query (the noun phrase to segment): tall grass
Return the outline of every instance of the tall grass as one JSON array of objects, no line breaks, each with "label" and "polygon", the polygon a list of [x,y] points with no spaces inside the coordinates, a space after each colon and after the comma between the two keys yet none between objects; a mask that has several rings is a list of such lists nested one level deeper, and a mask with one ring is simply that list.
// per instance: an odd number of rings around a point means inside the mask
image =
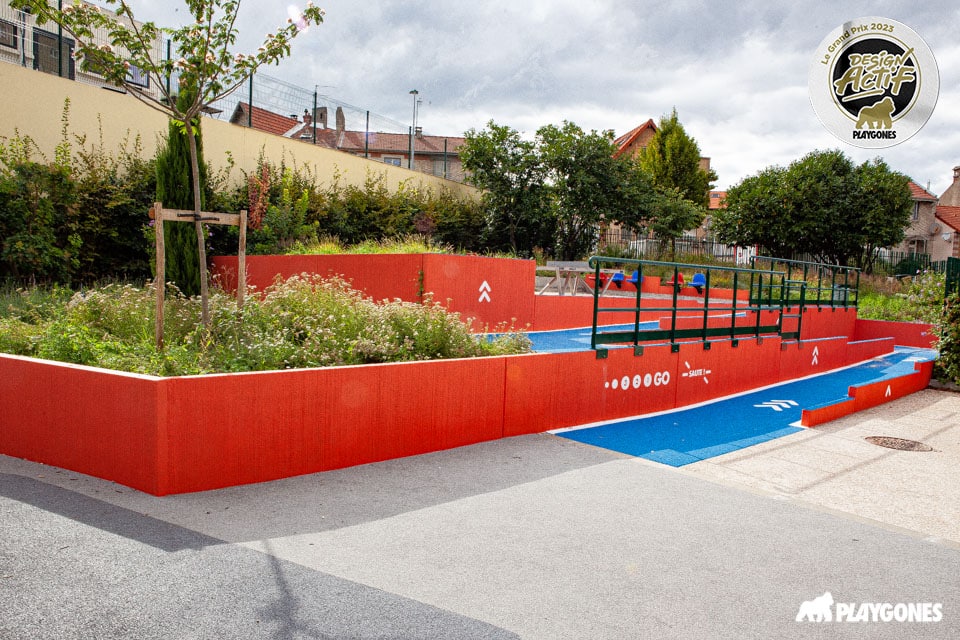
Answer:
[{"label": "tall grass", "polygon": [[157,352],[153,345],[155,288],[114,284],[69,295],[61,289],[8,291],[0,296],[0,351],[54,360],[153,375],[177,375],[268,370],[497,355],[529,351],[529,339],[518,334],[507,334],[492,340],[471,333],[467,322],[430,301],[423,305],[398,301],[374,304],[342,280],[303,275],[272,285],[260,296],[251,296],[241,311],[232,298],[219,291],[211,295],[212,325],[209,332],[200,327],[198,299],[185,297],[171,287],[167,292],[165,312],[165,350]]}]

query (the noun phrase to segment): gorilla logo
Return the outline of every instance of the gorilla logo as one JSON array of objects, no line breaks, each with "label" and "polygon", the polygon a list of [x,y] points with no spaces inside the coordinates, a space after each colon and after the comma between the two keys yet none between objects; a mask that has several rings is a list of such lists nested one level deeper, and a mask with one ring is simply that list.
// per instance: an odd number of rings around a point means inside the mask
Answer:
[{"label": "gorilla logo", "polygon": [[895,107],[893,99],[889,96],[871,105],[862,107],[858,114],[858,119],[856,123],[856,129],[862,129],[866,124],[868,129],[891,129],[893,125],[892,116]]},{"label": "gorilla logo", "polygon": [[831,607],[834,603],[832,595],[829,591],[813,600],[803,602],[800,607],[797,615],[795,619],[798,622],[804,621],[815,622],[831,622],[833,618]]}]

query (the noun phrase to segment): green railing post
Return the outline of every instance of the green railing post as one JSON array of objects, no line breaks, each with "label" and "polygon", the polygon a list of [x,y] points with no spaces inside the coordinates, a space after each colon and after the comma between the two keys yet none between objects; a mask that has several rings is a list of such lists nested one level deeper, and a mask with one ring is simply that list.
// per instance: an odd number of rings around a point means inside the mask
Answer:
[{"label": "green railing post", "polygon": [[677,351],[680,347],[676,343],[676,331],[677,309],[677,305],[679,289],[678,280],[679,267],[675,264],[673,268],[673,283],[671,319],[670,338],[671,347],[673,351]]}]

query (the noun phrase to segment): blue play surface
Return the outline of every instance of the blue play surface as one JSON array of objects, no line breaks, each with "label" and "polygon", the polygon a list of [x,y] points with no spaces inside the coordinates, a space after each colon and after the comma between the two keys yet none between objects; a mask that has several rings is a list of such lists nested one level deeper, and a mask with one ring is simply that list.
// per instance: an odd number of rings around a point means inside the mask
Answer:
[{"label": "blue play surface", "polygon": [[[590,350],[592,327],[547,331],[527,332],[527,337],[532,341],[532,351],[540,353],[557,353]],[[614,330],[621,331],[633,330],[634,324],[627,324],[603,326],[601,330],[608,331]],[[659,323],[654,321],[640,323],[640,330],[655,330],[659,328]]]},{"label": "blue play surface", "polygon": [[558,430],[551,432],[563,437],[676,467],[692,463],[787,435],[802,430],[798,425],[804,408],[815,408],[848,399],[848,387],[907,375],[914,372],[914,362],[934,360],[937,352],[927,349],[897,347],[892,354],[841,370],[774,386],[692,407],[654,415],[620,420],[598,425]]}]

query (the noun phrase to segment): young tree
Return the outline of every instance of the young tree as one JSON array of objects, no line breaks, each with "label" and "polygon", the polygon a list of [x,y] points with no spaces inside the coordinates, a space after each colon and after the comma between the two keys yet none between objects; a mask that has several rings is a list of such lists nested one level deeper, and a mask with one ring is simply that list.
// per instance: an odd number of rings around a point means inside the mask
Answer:
[{"label": "young tree", "polygon": [[661,241],[670,240],[670,260],[675,259],[676,253],[676,240],[683,235],[684,231],[697,228],[702,224],[705,218],[703,207],[695,204],[681,195],[679,189],[668,190],[660,189],[652,200],[648,211],[650,228]]},{"label": "young tree", "polygon": [[[232,93],[261,66],[276,63],[289,54],[292,40],[311,24],[323,22],[323,11],[309,3],[296,18],[289,19],[287,25],[268,35],[255,53],[233,55],[229,48],[236,43],[237,31],[234,27],[241,0],[185,0],[194,22],[176,29],[160,28],[152,23],[137,23],[126,0],[104,0],[106,4],[116,8],[112,13],[79,1],[59,8],[50,6],[47,0],[12,0],[11,7],[31,11],[40,25],[52,20],[75,40],[78,59],[110,82],[123,88],[137,99],[183,125],[189,142],[194,200],[195,227],[201,271],[202,322],[210,326],[204,228],[199,220],[201,208],[200,170],[195,137],[195,123],[203,107]],[[179,85],[193,91],[193,99],[184,107],[179,106],[167,83],[177,73]],[[149,78],[152,86],[159,87],[161,94],[158,98],[131,80],[130,69],[134,67]],[[177,53],[174,59],[161,59],[155,44],[163,34],[169,37]],[[96,38],[96,33],[107,33],[108,43]]]}]

